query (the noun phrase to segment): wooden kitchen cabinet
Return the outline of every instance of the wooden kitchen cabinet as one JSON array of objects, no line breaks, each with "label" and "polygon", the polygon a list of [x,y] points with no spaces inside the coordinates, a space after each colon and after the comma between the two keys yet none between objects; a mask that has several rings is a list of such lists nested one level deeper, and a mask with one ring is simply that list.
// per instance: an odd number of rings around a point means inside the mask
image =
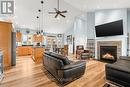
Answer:
[{"label": "wooden kitchen cabinet", "polygon": [[0,49],[4,50],[3,51],[3,55],[4,67],[8,67],[11,66],[11,58],[12,54],[11,51],[12,43],[11,45],[12,40],[11,35],[12,37],[13,28],[12,27],[12,23],[0,21],[0,41],[1,39],[0,44]]},{"label": "wooden kitchen cabinet", "polygon": [[17,32],[16,35],[16,42],[22,42],[22,33],[21,32]]},{"label": "wooden kitchen cabinet", "polygon": [[40,42],[38,43],[43,42],[43,35],[36,35],[36,34],[33,36],[34,42]]},{"label": "wooden kitchen cabinet", "polygon": [[30,46],[21,46],[17,47],[17,56],[25,56],[32,55],[33,51],[33,48]]}]

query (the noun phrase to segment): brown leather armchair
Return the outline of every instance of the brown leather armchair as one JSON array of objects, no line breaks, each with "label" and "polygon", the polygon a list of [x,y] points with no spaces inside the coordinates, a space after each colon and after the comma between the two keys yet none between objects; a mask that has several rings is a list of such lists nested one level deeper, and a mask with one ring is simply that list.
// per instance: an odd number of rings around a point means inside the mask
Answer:
[{"label": "brown leather armchair", "polygon": [[84,46],[82,45],[78,45],[76,48],[76,58],[79,59],[86,59],[91,57],[92,53],[90,50],[84,50]]},{"label": "brown leather armchair", "polygon": [[76,47],[76,57],[77,59],[81,59],[81,55],[84,51],[84,46],[83,45],[79,45],[77,46]]}]

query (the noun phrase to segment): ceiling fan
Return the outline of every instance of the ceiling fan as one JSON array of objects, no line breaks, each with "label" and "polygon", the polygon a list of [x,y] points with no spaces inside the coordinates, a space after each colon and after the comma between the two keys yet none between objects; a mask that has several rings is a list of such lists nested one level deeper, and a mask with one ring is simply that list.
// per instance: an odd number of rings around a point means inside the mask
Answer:
[{"label": "ceiling fan", "polygon": [[59,4],[59,0],[58,1],[58,5],[57,3],[58,7],[53,9],[56,11],[54,12],[49,12],[49,14],[56,14],[55,17],[56,19],[58,16],[59,15],[65,18],[66,16],[62,14],[67,13],[67,10],[63,11],[60,11],[59,7],[60,5]]}]

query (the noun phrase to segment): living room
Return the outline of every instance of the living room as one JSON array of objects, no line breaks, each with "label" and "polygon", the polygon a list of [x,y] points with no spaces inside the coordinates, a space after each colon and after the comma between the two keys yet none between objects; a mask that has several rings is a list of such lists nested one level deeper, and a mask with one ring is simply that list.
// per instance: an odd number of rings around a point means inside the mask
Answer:
[{"label": "living room", "polygon": [[[0,1],[1,7],[0,18],[0,75],[0,87],[23,87],[21,86],[30,87],[130,87],[130,49],[130,5],[128,0],[122,1],[117,0],[103,1],[99,0],[97,1],[85,0],[81,1],[67,0],[49,0],[47,1],[43,0],[33,1],[29,0],[27,1],[23,0],[15,1],[17,0],[5,1]],[[2,6],[6,6],[7,4],[6,11]]]}]

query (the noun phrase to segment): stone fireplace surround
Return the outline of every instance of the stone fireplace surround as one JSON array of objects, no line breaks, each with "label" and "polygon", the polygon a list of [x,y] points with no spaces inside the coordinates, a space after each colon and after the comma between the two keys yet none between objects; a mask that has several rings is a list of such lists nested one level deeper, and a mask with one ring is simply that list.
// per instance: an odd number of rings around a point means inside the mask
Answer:
[{"label": "stone fireplace surround", "polygon": [[97,57],[100,61],[100,46],[117,46],[117,58],[120,58],[118,57],[122,55],[122,41],[98,41],[97,44]]}]

